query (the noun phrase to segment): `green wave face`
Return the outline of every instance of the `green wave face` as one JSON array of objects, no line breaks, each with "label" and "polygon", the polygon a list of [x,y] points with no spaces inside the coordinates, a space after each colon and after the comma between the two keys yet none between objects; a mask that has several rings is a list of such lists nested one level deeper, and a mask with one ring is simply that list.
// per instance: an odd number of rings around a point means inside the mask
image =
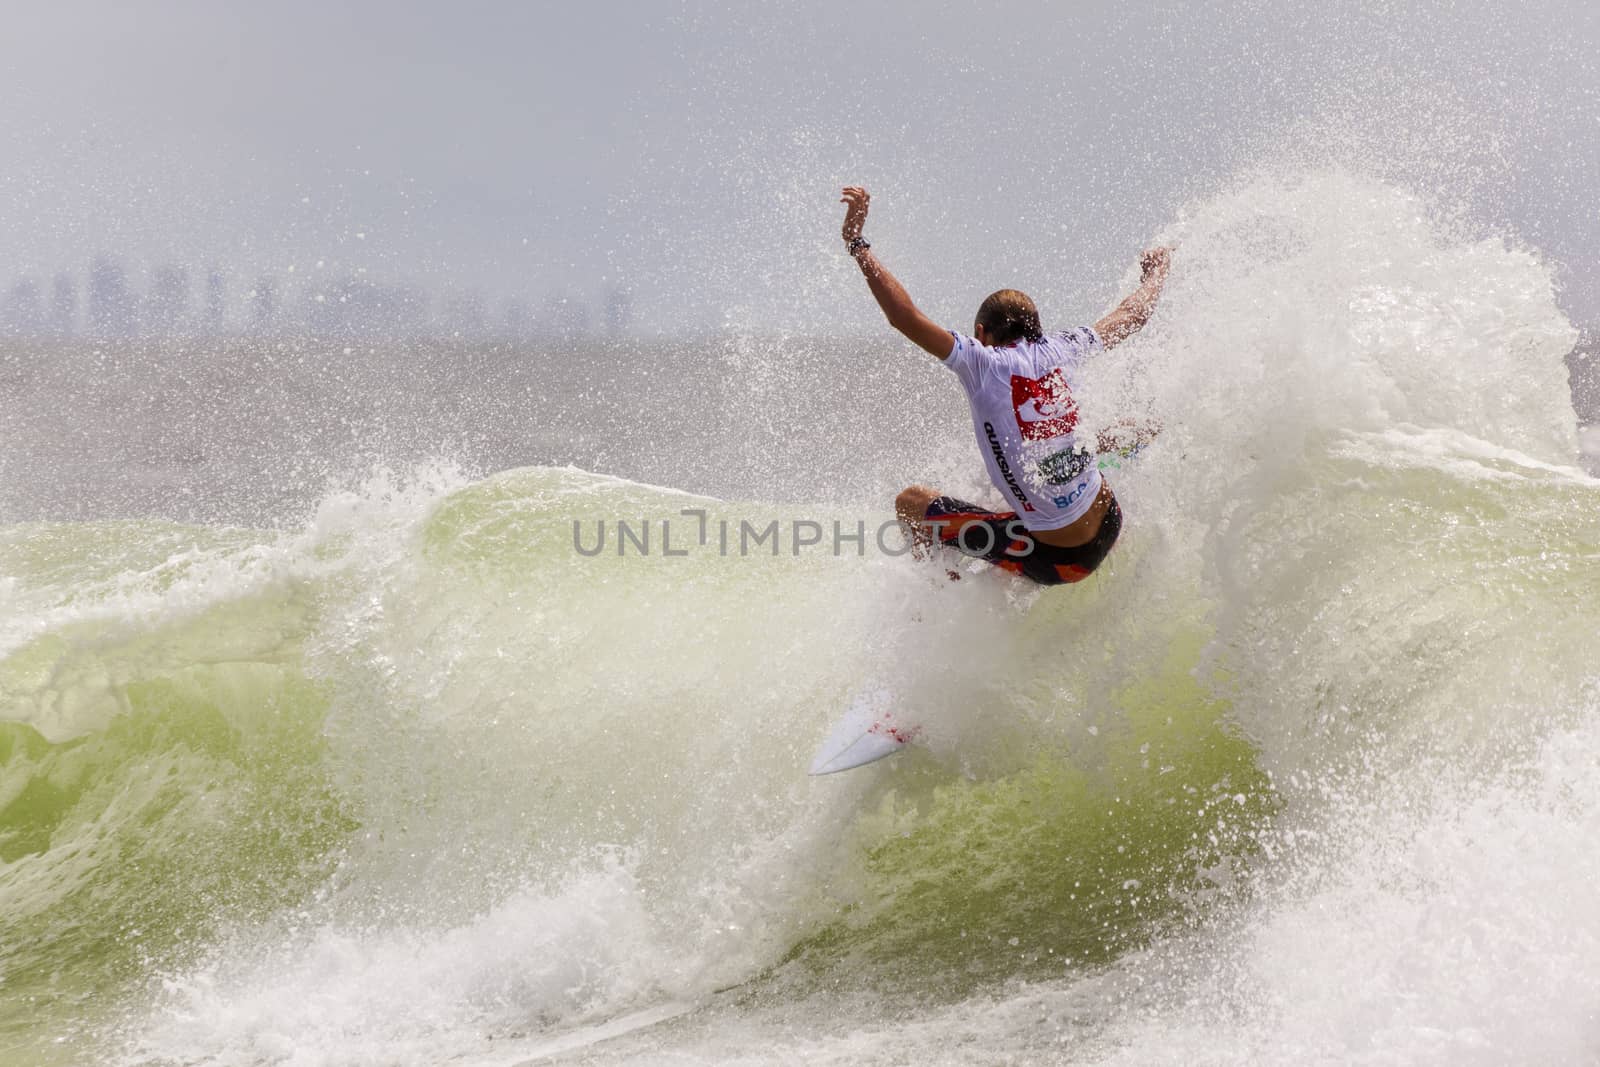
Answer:
[{"label": "green wave face", "polygon": [[[1191,676],[1202,637],[1192,626],[1144,636],[1157,667],[1100,702],[1086,696],[1117,656],[1068,683],[1028,641],[1092,634],[1095,593],[1026,625],[1000,584],[970,581],[947,592],[905,561],[716,552],[714,535],[687,557],[575,553],[571,522],[708,507],[710,524],[792,518],[563,471],[515,471],[438,498],[374,544],[359,533],[267,537],[158,527],[47,527],[12,532],[5,561],[41,626],[15,634],[0,673],[7,713],[0,848],[7,1042],[64,1063],[123,1039],[142,1011],[205,974],[228,980],[231,962],[293,951],[304,931],[388,926],[424,938],[477,923],[518,892],[558,894],[562,881],[623,849],[639,930],[651,957],[681,956],[697,943],[715,943],[683,981],[715,985],[767,974],[753,989],[843,981],[911,995],[1102,963],[1205,911],[1270,815],[1273,797],[1246,744]],[[928,741],[891,764],[835,779],[805,779],[807,753],[855,688],[916,647],[918,658],[897,679],[926,702]],[[970,665],[987,650],[1014,684],[999,690]],[[560,993],[541,1008],[552,1021],[588,1010]],[[901,634],[885,623],[922,600],[930,610]],[[966,627],[968,613],[989,633],[976,646]]]},{"label": "green wave face", "polygon": [[122,681],[113,690],[122,711],[101,730],[52,744],[27,724],[0,724],[0,936],[5,996],[0,1002],[0,1044],[23,1062],[80,1062],[89,1050],[80,1044],[156,973],[178,971],[231,927],[263,921],[326,882],[341,843],[356,825],[329,778],[320,733],[327,698],[289,664],[201,663]]},{"label": "green wave face", "polygon": [[1016,770],[988,780],[952,779],[934,769],[889,792],[855,829],[862,867],[832,889],[842,917],[798,944],[791,957],[831,985],[862,983],[941,997],[963,997],[994,981],[1050,979],[1104,964],[1173,927],[1203,921],[1218,903],[1237,897],[1237,880],[1256,854],[1255,837],[1269,827],[1278,802],[1253,748],[1229,721],[1224,706],[1206,698],[1184,668],[1123,691],[1112,704],[1121,723],[1075,751],[1041,750]]},{"label": "green wave face", "polygon": [[[1422,640],[1469,685],[1482,685],[1482,648],[1558,647],[1585,599],[1552,556],[1494,592],[1439,588],[1421,625],[1386,635],[1396,587],[1370,574],[1403,572],[1419,538],[1434,545],[1431,569],[1469,572],[1514,543],[1523,518],[1572,506],[1576,486],[1459,481],[1443,486],[1330,448],[1316,464],[1320,483],[1360,487],[1316,535],[1361,557],[1367,568],[1328,568],[1309,619],[1292,553],[1261,553],[1294,538],[1300,512],[1288,495],[1252,513],[1227,566],[1253,575],[1226,612],[1216,612],[1172,567],[1186,558],[1154,538],[1131,536],[1115,569],[1065,595],[1016,600],[1017,587],[975,576],[957,584],[905,560],[718,551],[714,534],[684,557],[574,551],[572,523],[706,509],[708,524],[794,518],[557,469],[514,471],[438,496],[373,530],[338,527],[295,536],[87,526],[12,531],[5,563],[36,626],[7,633],[0,855],[6,1041],[42,1062],[78,1062],[131,1042],[136,1062],[166,1062],[196,1037],[149,1021],[239,1011],[253,1034],[285,1028],[302,1000],[350,997],[410,968],[426,986],[358,1010],[400,1049],[436,1039],[439,1018],[471,1018],[474,1033],[562,1027],[637,1004],[737,985],[752,1006],[852,988],[917,1005],[1092,972],[1251,901],[1287,805],[1295,828],[1317,823],[1302,786],[1311,769],[1371,757],[1367,735],[1441,741],[1451,689],[1424,701],[1400,673]],[[889,763],[819,780],[803,777],[810,750],[860,685],[891,685],[922,716],[924,739]],[[1323,629],[1333,679],[1261,668],[1297,654],[1282,642]],[[1448,645],[1430,618],[1493,595],[1497,620]],[[1330,702],[1358,703],[1365,715],[1329,719]],[[1591,551],[1588,526],[1571,526],[1573,554]],[[1451,540],[1467,514],[1478,516],[1474,538]],[[1367,629],[1379,641],[1334,640]]]},{"label": "green wave face", "polygon": [[[299,645],[308,625],[306,605],[286,585],[250,576],[262,567],[271,542],[241,531],[188,530],[155,522],[13,528],[0,541],[0,571],[13,576],[8,653],[0,667],[0,764],[0,976],[0,1040],[22,1062],[81,1062],[93,1053],[98,1028],[116,1022],[127,1003],[160,974],[178,972],[229,930],[265,920],[326,882],[341,843],[356,825],[329,774],[322,732],[329,698],[304,670]],[[203,592],[221,582],[220,596]]]}]

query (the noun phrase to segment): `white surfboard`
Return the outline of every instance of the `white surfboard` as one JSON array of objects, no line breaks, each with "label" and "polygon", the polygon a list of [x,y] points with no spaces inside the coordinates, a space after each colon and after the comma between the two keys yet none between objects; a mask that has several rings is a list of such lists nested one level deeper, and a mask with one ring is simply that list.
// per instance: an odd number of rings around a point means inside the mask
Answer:
[{"label": "white surfboard", "polygon": [[878,689],[860,692],[817,751],[809,771],[810,775],[823,775],[855,768],[893,755],[916,737],[920,727],[894,712],[892,695],[887,690]]}]

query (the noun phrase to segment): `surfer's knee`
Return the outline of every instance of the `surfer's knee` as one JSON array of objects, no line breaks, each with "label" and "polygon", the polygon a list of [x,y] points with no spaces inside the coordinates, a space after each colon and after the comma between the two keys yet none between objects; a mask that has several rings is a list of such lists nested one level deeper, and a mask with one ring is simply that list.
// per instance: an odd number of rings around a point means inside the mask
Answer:
[{"label": "surfer's knee", "polygon": [[901,491],[897,496],[895,502],[895,510],[898,517],[903,521],[910,523],[919,523],[925,518],[928,505],[939,496],[938,491],[927,486],[913,485]]}]

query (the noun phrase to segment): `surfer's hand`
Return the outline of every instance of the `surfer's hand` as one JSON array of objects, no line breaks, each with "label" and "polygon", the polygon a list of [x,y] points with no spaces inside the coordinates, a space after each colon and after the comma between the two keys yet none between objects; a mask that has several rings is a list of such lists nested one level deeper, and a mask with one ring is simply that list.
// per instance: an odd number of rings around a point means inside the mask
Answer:
[{"label": "surfer's hand", "polygon": [[847,243],[860,237],[867,217],[870,196],[865,188],[852,186],[842,189],[841,202],[848,205],[842,231],[843,238]]},{"label": "surfer's hand", "polygon": [[1158,247],[1145,251],[1141,256],[1141,267],[1143,279],[1147,280],[1158,274],[1165,274],[1170,267],[1172,249],[1168,247]]}]

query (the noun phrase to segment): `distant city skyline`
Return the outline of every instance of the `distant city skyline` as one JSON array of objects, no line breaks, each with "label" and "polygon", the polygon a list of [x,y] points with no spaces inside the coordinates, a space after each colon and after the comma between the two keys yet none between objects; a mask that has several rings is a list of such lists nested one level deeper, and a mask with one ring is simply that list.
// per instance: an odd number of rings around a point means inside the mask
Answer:
[{"label": "distant city skyline", "polygon": [[1100,311],[1141,247],[1255,167],[1348,168],[1412,190],[1487,235],[1511,237],[1551,262],[1569,315],[1582,324],[1600,323],[1600,125],[1595,124],[1600,6],[1552,0],[1517,9],[1439,0],[1155,5],[1001,0],[988,5],[814,3],[753,8],[696,0],[657,4],[484,4],[455,9],[416,1],[14,5],[0,47],[0,130],[9,151],[0,175],[0,286],[27,274],[39,287],[29,306],[56,307],[52,278],[66,266],[81,279],[96,254],[123,257],[127,287],[148,298],[160,263],[187,263],[190,301],[202,303],[211,264],[225,267],[227,321],[238,322],[251,283],[272,276],[276,314],[302,314],[305,278],[374,278],[387,285],[482,293],[486,316],[541,320],[553,295],[586,304],[591,328],[602,330],[611,286],[634,293],[633,320],[648,331],[845,332],[876,330],[876,310],[838,250],[837,188],[862,182],[876,195],[869,233],[911,290],[942,321],[960,321],[989,288],[1016,284],[1060,315]]},{"label": "distant city skyline", "polygon": [[518,339],[548,336],[628,336],[636,332],[631,291],[614,285],[597,296],[573,291],[494,296],[477,289],[378,281],[361,272],[318,271],[314,278],[300,278],[292,268],[279,274],[242,272],[215,265],[200,267],[170,261],[130,270],[119,256],[98,255],[84,271],[61,270],[48,277],[25,274],[12,279],[0,301],[0,335],[15,338],[79,337],[109,339],[242,335],[305,334],[335,337],[389,338],[414,336]]}]

